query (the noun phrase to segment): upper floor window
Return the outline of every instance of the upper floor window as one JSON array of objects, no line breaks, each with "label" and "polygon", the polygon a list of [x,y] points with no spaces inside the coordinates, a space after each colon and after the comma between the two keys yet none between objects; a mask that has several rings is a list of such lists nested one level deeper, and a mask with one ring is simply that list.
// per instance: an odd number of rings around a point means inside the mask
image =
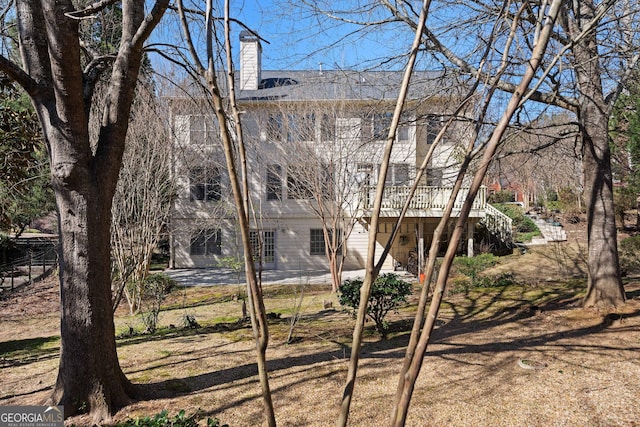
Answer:
[{"label": "upper floor window", "polygon": [[200,145],[212,145],[216,139],[218,132],[218,128],[217,123],[212,116],[206,115],[192,115],[189,119],[189,129],[190,133],[189,138],[191,144]]},{"label": "upper floor window", "polygon": [[408,142],[410,139],[410,128],[407,124],[403,124],[398,127],[397,134],[397,138],[398,142]]},{"label": "upper floor window", "polygon": [[302,166],[289,166],[287,170],[287,199],[313,199],[313,185],[308,172],[309,169]]},{"label": "upper floor window", "polygon": [[388,185],[405,185],[409,184],[409,164],[405,163],[395,163],[389,165],[389,170],[388,170],[385,182]]},{"label": "upper floor window", "polygon": [[432,144],[435,140],[440,130],[442,125],[440,116],[432,115],[428,115],[427,118],[426,128],[427,128],[426,134],[427,136],[427,144]]},{"label": "upper floor window", "polygon": [[219,167],[212,167],[208,169],[201,167],[194,167],[189,172],[189,188],[190,200],[217,201],[221,200],[221,175]]},{"label": "upper floor window", "polygon": [[385,140],[388,136],[389,131],[393,116],[393,112],[386,112],[382,113],[374,113],[372,119],[372,135],[374,140]]},{"label": "upper floor window", "polygon": [[191,237],[190,248],[190,255],[222,255],[221,244],[221,229],[204,229],[198,231]]},{"label": "upper floor window", "polygon": [[282,166],[275,164],[267,166],[266,185],[266,192],[267,200],[282,200]]},{"label": "upper floor window", "polygon": [[283,136],[283,117],[282,113],[270,113],[267,118],[266,131],[267,139],[270,141],[281,141]]},{"label": "upper floor window", "polygon": [[440,168],[436,169],[428,169],[427,172],[427,185],[432,186],[442,186],[443,184],[443,170]]},{"label": "upper floor window", "polygon": [[287,139],[289,142],[298,141],[316,141],[315,131],[316,121],[314,113],[307,113],[305,114],[290,114],[287,118]]},{"label": "upper floor window", "polygon": [[349,142],[358,142],[364,137],[362,133],[362,126],[363,120],[358,117],[338,117],[335,122],[335,126],[336,136],[338,140]]},{"label": "upper floor window", "polygon": [[320,134],[322,142],[330,142],[335,141],[336,137],[336,120],[335,115],[326,113],[322,115],[321,124]]}]

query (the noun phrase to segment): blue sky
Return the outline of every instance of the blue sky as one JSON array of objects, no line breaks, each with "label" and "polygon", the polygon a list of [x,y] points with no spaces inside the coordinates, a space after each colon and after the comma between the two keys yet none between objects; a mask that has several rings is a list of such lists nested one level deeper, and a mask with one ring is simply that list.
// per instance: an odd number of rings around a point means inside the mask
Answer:
[{"label": "blue sky", "polygon": [[[264,39],[262,63],[263,69],[270,70],[286,69],[315,70],[322,66],[323,70],[340,69],[380,69],[380,63],[386,61],[391,57],[405,55],[409,50],[413,37],[412,31],[402,23],[393,28],[367,27],[365,31],[355,31],[363,29],[356,25],[347,25],[322,15],[311,13],[294,0],[232,0],[231,5],[231,15],[259,34]],[[154,34],[152,40],[173,43],[180,32],[174,13],[169,13],[161,25]],[[349,11],[358,4],[363,4],[360,0],[327,1],[322,2],[333,7]],[[232,45],[235,53],[236,63],[239,47],[239,33],[243,28],[238,25],[232,28]],[[399,61],[386,62],[382,68],[402,69],[407,60],[403,58]],[[157,57],[152,57],[152,61],[159,67],[162,61]],[[368,19],[379,19],[375,11],[367,16]],[[201,7],[205,3],[192,0]]]},{"label": "blue sky", "polygon": [[[318,16],[291,5],[294,2],[283,0],[243,0],[232,3],[232,14],[261,35],[269,43],[263,43],[263,69],[317,69],[321,62],[324,69],[351,68],[366,68],[372,63],[377,63],[379,58],[408,50],[412,35],[405,29],[391,33],[387,31],[371,31],[366,34],[351,34],[357,27],[340,24],[333,20]],[[333,2],[346,7],[348,2]],[[405,40],[408,33],[409,39]]]}]

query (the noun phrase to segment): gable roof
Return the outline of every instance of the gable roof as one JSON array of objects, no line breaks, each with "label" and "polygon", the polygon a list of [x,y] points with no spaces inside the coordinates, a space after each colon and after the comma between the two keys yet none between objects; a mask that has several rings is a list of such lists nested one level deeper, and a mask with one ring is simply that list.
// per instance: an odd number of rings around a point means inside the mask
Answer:
[{"label": "gable roof", "polygon": [[[275,71],[263,70],[258,90],[238,90],[237,101],[299,101],[362,100],[391,101],[396,99],[402,82],[403,75],[402,71],[368,71],[364,72],[339,70],[323,71]],[[422,98],[432,96],[460,96],[465,86],[462,82],[440,72],[430,71],[416,71],[412,77],[409,94],[410,99]]]},{"label": "gable roof", "polygon": [[[272,103],[322,103],[333,104],[343,102],[350,104],[376,104],[381,102],[389,105],[395,102],[401,86],[403,75],[402,71],[352,71],[348,70],[312,71],[282,71],[262,70],[260,83],[257,90],[240,90],[240,72],[235,72],[236,99],[239,104],[253,104],[260,109]],[[437,105],[438,113],[444,113],[451,107],[458,105],[455,99],[459,100],[466,95],[469,85],[463,78],[437,71],[415,71],[412,77],[407,100],[414,100],[421,104]],[[197,104],[208,102],[209,95],[194,80],[187,80],[183,85],[171,88],[163,97],[172,103],[174,111],[188,112],[192,107],[188,106],[193,102]],[[225,72],[218,72],[218,83],[223,94],[229,92]]]}]

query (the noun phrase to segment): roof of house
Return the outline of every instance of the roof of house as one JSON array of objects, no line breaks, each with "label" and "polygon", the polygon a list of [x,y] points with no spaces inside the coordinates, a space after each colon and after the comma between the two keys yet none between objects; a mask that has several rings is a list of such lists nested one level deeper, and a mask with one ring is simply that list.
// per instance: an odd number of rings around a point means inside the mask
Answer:
[{"label": "roof of house", "polygon": [[[350,71],[346,70],[312,71],[284,71],[262,70],[260,83],[257,90],[240,90],[239,72],[236,73],[236,97],[239,102],[311,101],[396,101],[401,85],[403,76],[402,71]],[[409,93],[409,99],[418,99],[462,96],[467,86],[459,77],[434,71],[416,71],[412,76]],[[227,92],[225,74],[221,73],[218,80],[223,93]],[[169,97],[175,99],[186,98],[184,92]],[[196,92],[201,93],[194,84],[192,87]]]},{"label": "roof of house", "polygon": [[[319,71],[273,71],[263,70],[261,74],[261,81],[257,90],[240,90],[237,96],[239,101],[268,101],[279,100],[286,101],[359,100],[393,100],[397,98],[402,81],[403,73],[399,71],[347,71],[341,70]],[[439,72],[427,71],[414,72],[408,98],[422,98],[430,96],[451,96],[455,94],[459,95],[464,86],[461,82]]]}]

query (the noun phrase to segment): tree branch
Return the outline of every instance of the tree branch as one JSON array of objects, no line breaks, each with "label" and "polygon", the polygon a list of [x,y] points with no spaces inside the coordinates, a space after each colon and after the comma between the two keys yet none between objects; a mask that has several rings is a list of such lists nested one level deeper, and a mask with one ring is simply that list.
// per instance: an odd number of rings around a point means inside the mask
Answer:
[{"label": "tree branch", "polygon": [[19,85],[33,98],[37,98],[44,89],[44,88],[40,85],[26,73],[15,63],[4,56],[0,54],[0,71],[7,75],[10,79]]},{"label": "tree branch", "polygon": [[116,3],[121,0],[102,0],[88,6],[83,9],[65,13],[66,16],[72,19],[81,19],[94,18],[95,14],[103,10],[109,6]]},{"label": "tree branch", "polygon": [[169,0],[158,0],[151,11],[146,17],[138,29],[131,42],[134,46],[135,49],[142,49],[144,43],[148,38],[153,30],[159,22],[169,5]]},{"label": "tree branch", "polygon": [[[423,33],[425,39],[425,45],[430,46],[434,49],[439,52],[466,74],[477,75],[489,85],[495,85],[501,90],[510,93],[514,93],[519,87],[515,84],[505,81],[478,69],[446,47],[432,31],[427,26]],[[577,99],[566,99],[555,93],[547,93],[536,90],[532,90],[527,97],[530,99],[539,102],[557,106],[574,112],[578,105]],[[403,14],[387,0],[383,0],[383,3],[392,14],[415,30],[416,26],[415,22],[409,17]]]}]

